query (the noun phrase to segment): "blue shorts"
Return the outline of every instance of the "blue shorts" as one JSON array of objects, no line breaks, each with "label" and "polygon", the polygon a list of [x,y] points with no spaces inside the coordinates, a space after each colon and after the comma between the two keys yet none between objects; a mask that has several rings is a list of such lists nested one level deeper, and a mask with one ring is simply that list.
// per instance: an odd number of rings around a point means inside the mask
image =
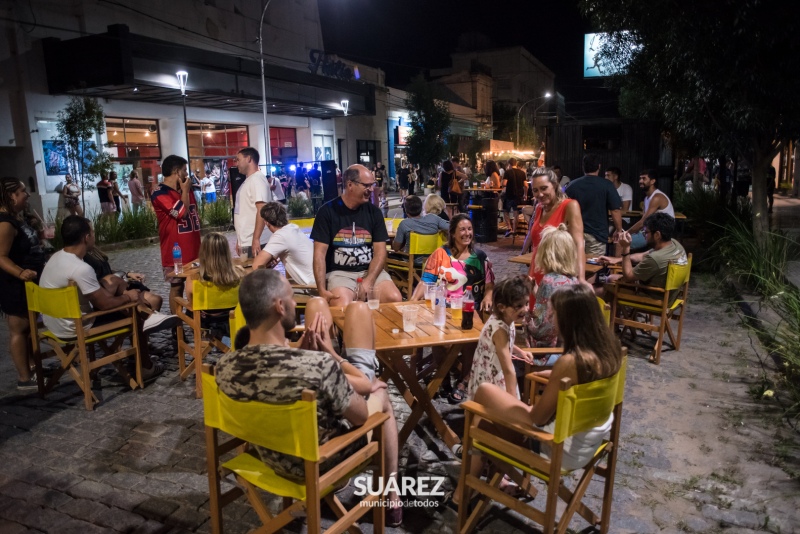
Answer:
[{"label": "blue shorts", "polygon": [[204,194],[205,198],[205,202],[208,203],[212,203],[216,201],[216,192],[207,192]]}]

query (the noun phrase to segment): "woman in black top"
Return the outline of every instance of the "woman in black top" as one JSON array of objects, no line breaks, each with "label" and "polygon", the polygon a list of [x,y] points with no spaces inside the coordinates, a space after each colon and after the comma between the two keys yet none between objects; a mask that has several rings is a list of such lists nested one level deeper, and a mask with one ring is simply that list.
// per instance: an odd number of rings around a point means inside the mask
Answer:
[{"label": "woman in black top", "polygon": [[18,390],[37,389],[36,378],[29,365],[30,350],[28,337],[29,327],[24,281],[37,281],[45,264],[45,256],[36,231],[23,221],[22,214],[29,197],[25,186],[18,178],[0,178],[0,288],[0,308],[7,319],[10,337],[10,353],[18,375]]}]

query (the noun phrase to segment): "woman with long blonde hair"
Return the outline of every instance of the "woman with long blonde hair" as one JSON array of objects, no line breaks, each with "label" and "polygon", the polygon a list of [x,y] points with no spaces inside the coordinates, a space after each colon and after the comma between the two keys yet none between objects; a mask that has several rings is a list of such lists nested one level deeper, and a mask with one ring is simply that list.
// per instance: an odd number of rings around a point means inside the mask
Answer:
[{"label": "woman with long blonde hair", "polygon": [[[236,288],[246,273],[242,267],[233,264],[230,246],[226,237],[218,233],[210,233],[202,238],[198,256],[200,280],[208,282],[219,288],[226,289]],[[201,321],[204,329],[227,328],[229,309],[201,311]],[[186,289],[187,300],[191,303],[193,295],[193,283],[188,283]]]}]

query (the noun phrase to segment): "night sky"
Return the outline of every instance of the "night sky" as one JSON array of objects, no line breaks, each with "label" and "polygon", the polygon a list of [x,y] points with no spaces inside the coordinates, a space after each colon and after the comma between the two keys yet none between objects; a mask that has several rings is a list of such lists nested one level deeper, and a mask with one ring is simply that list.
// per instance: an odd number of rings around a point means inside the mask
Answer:
[{"label": "night sky", "polygon": [[582,17],[575,2],[568,0],[494,0],[490,1],[412,0],[318,0],[325,49],[356,61],[382,68],[386,73],[388,85],[402,88],[419,70],[450,67],[449,54],[457,50],[461,35],[472,33],[484,34],[496,47],[522,45],[556,74],[556,89],[565,96],[568,113],[576,118],[615,114],[614,94],[602,87],[603,82],[596,79],[585,81],[582,76],[583,60],[583,35],[593,31],[590,22]]}]

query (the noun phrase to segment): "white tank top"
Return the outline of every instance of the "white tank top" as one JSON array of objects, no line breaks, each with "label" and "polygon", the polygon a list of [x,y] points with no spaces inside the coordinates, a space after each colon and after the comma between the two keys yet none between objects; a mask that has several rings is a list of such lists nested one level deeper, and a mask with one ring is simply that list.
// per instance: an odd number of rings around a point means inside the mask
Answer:
[{"label": "white tank top", "polygon": [[652,194],[644,199],[644,209],[645,213],[648,211],[650,202],[657,194],[663,195],[667,199],[667,204],[666,208],[658,210],[658,212],[668,213],[667,214],[674,218],[675,216],[674,209],[669,197],[659,190],[657,188]]}]

